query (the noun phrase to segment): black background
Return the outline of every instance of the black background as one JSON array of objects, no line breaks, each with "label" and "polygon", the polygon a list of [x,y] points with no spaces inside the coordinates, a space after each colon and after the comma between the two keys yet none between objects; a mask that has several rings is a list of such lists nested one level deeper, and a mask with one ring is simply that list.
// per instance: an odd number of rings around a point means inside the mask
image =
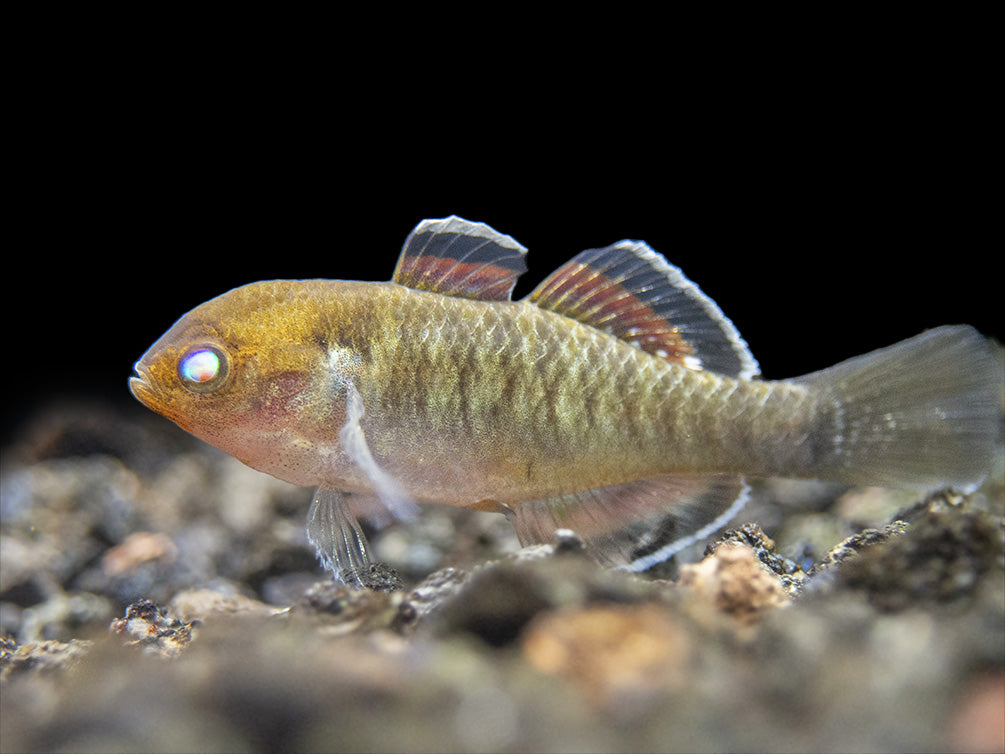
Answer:
[{"label": "black background", "polygon": [[4,306],[5,440],[37,407],[80,395],[136,409],[126,385],[133,363],[180,315],[211,297],[243,283],[272,278],[389,279],[405,236],[420,220],[452,214],[487,223],[529,247],[529,271],[516,289],[519,297],[575,252],[628,238],[646,240],[715,300],[744,336],[767,378],[793,377],[946,323],[967,323],[1002,338],[1000,199],[993,194],[992,121],[979,85],[946,75],[936,62],[881,75],[826,65],[804,78],[724,78],[729,87],[706,99],[700,85],[684,91],[609,92],[605,101],[576,96],[545,103],[520,100],[514,90],[468,92],[406,84],[398,92],[326,89],[255,77],[266,68],[181,70],[164,63],[134,70],[107,56],[80,69],[61,67],[45,74],[46,87],[31,87],[16,115],[19,137],[12,141]]}]

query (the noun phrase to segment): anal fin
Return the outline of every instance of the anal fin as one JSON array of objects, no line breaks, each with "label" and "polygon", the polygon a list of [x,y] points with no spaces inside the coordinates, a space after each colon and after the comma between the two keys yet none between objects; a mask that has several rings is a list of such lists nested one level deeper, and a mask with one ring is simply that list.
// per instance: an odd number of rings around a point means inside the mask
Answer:
[{"label": "anal fin", "polygon": [[729,474],[704,475],[664,475],[650,479],[582,491],[549,499],[533,501],[513,506],[509,515],[523,544],[550,542],[556,530],[563,528],[572,529],[584,539],[591,554],[602,564],[632,571],[642,571],[668,559],[678,552],[725,526],[742,508],[749,496],[749,488],[742,477]]}]

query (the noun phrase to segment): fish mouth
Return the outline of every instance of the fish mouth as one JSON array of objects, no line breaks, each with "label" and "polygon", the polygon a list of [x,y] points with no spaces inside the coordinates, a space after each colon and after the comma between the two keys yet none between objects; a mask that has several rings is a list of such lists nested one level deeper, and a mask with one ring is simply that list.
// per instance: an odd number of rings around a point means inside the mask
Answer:
[{"label": "fish mouth", "polygon": [[129,388],[134,397],[149,408],[154,409],[155,395],[150,383],[147,381],[139,362],[134,367],[135,376],[130,377],[128,383]]},{"label": "fish mouth", "polygon": [[128,383],[129,389],[133,396],[148,409],[167,418],[186,429],[188,428],[182,421],[177,411],[173,410],[170,402],[163,392],[158,391],[155,385],[149,378],[145,371],[138,366],[134,367],[137,374],[129,378]]}]

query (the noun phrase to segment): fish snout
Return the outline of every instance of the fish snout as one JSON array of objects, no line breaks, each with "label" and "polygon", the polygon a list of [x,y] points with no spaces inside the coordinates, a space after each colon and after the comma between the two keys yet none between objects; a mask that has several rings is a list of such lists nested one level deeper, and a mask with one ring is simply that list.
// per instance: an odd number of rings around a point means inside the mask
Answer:
[{"label": "fish snout", "polygon": [[148,379],[145,369],[141,366],[141,362],[137,362],[134,366],[135,376],[131,376],[128,381],[129,389],[135,398],[148,407],[154,409],[155,393]]}]

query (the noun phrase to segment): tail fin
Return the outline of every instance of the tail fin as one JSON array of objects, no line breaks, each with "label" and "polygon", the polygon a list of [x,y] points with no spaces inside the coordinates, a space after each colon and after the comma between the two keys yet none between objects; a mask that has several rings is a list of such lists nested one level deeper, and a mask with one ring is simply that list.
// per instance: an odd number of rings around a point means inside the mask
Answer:
[{"label": "tail fin", "polygon": [[798,379],[822,395],[824,409],[819,429],[831,441],[820,457],[820,476],[845,480],[858,484],[900,487],[953,487],[965,492],[974,489],[986,478],[1003,431],[1002,412],[1003,371],[987,340],[969,326],[949,326],[933,329],[913,338]]}]

